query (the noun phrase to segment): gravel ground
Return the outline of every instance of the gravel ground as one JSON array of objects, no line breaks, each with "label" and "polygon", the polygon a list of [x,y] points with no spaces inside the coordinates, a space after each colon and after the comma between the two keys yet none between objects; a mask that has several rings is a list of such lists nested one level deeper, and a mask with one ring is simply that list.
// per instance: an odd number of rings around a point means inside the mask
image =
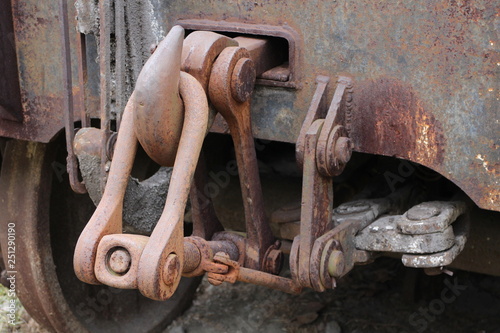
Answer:
[{"label": "gravel ground", "polygon": [[456,272],[453,277],[444,275],[428,277],[419,270],[404,268],[398,260],[383,258],[370,265],[363,267],[358,267],[338,283],[338,289],[320,293],[308,290],[297,297],[263,287],[239,283],[234,285],[226,284],[216,287],[212,286],[204,279],[193,305],[186,313],[172,324],[165,332],[179,333],[244,332],[324,332],[331,333],[346,332],[357,333],[382,332],[500,332],[500,278],[486,276],[464,272]]},{"label": "gravel ground", "polygon": [[[459,271],[452,277],[444,275],[428,277],[419,270],[404,268],[397,259],[382,258],[369,265],[357,267],[338,283],[338,289],[320,293],[307,290],[297,297],[258,286],[241,283],[212,286],[204,279],[190,308],[163,332],[173,333],[268,332],[324,332],[328,333],[411,332],[478,332],[500,333],[500,278]],[[37,325],[22,308],[18,307],[18,325],[13,327],[4,322],[5,316],[0,317],[0,332],[24,332],[29,333],[42,332]],[[0,288],[0,306],[5,314],[9,299],[4,288]]]}]

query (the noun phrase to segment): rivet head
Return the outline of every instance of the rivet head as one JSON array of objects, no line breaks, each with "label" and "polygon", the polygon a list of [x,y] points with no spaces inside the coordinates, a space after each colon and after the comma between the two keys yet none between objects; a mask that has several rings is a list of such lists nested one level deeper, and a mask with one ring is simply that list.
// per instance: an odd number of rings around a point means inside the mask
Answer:
[{"label": "rivet head", "polygon": [[344,256],[342,252],[338,250],[334,250],[330,255],[328,263],[328,271],[329,275],[336,278],[340,277],[343,273],[345,268],[345,261]]},{"label": "rivet head", "polygon": [[172,253],[170,254],[169,254],[165,262],[163,269],[163,280],[166,285],[172,285],[175,281],[177,277],[180,272],[180,261],[177,255],[173,253]]},{"label": "rivet head", "polygon": [[113,251],[110,255],[108,260],[109,268],[114,272],[118,274],[126,274],[130,268],[132,259],[130,254],[125,248],[120,248]]}]

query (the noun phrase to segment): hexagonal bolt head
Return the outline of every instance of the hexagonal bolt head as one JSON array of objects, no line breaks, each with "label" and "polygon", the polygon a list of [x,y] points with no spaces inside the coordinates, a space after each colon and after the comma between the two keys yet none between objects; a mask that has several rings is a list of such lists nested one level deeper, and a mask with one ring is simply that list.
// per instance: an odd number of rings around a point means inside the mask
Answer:
[{"label": "hexagonal bolt head", "polygon": [[163,271],[162,276],[164,283],[168,285],[172,285],[175,281],[177,277],[180,272],[180,261],[177,255],[173,253],[172,253],[168,255],[168,256],[163,267]]},{"label": "hexagonal bolt head", "polygon": [[335,145],[335,155],[340,163],[345,164],[350,160],[352,153],[352,143],[350,139],[346,137],[339,137],[336,142]]},{"label": "hexagonal bolt head", "polygon": [[118,248],[111,253],[108,258],[108,265],[111,270],[115,273],[122,275],[126,274],[130,268],[132,259],[130,253],[126,249],[122,248]]},{"label": "hexagonal bolt head", "polygon": [[256,78],[256,74],[255,65],[253,61],[248,58],[239,59],[234,68],[231,79],[231,89],[232,97],[238,102],[242,103],[248,100],[253,92]]},{"label": "hexagonal bolt head", "polygon": [[331,254],[329,258],[328,265],[328,271],[329,275],[336,278],[340,277],[343,273],[345,268],[345,261],[344,256],[342,252],[337,250],[334,250]]}]

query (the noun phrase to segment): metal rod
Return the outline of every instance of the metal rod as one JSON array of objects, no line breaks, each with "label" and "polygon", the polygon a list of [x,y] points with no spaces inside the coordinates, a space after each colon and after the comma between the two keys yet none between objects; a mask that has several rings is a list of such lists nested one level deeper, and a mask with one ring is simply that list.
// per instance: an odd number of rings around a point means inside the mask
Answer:
[{"label": "metal rod", "polygon": [[100,31],[99,42],[100,40],[99,51],[100,79],[100,109],[101,129],[103,132],[101,146],[103,148],[101,151],[101,191],[103,191],[106,183],[106,165],[108,160],[107,156],[106,147],[110,132],[110,123],[111,123],[109,111],[110,106],[108,92],[109,94],[109,85],[110,63],[108,60],[110,49],[110,38],[108,29],[109,19],[109,0],[103,0],[99,2]]},{"label": "metal rod", "polygon": [[78,63],[79,69],[78,73],[79,77],[79,83],[80,93],[79,97],[81,124],[81,128],[90,127],[90,118],[86,110],[86,85],[88,81],[87,61],[86,52],[86,45],[85,34],[81,33],[78,33]]},{"label": "metal rod", "polygon": [[71,56],[67,8],[67,4],[66,0],[61,0],[60,5],[61,27],[62,58],[64,59],[62,68],[63,80],[63,86],[64,92],[63,97],[64,115],[66,142],[67,150],[68,154],[67,159],[67,170],[71,187],[76,193],[82,194],[87,192],[83,183],[78,180],[78,166],[76,157],[73,150],[74,128],[74,111],[72,85]]}]

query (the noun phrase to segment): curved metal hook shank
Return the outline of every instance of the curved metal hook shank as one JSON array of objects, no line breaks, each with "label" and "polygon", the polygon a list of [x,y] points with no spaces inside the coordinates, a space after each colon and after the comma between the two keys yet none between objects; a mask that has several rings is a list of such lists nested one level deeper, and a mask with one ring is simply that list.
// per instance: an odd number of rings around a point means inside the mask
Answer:
[{"label": "curved metal hook shank", "polygon": [[154,161],[163,166],[173,166],[181,134],[183,121],[183,108],[182,101],[179,95],[179,85],[182,49],[184,36],[184,28],[175,25],[160,43],[155,51],[145,64],[138,77],[135,90],[137,105],[135,112],[135,132],[139,141],[146,152]]},{"label": "curved metal hook shank", "polygon": [[[183,98],[185,109],[184,123],[165,206],[164,210],[140,259],[138,273],[138,287],[142,294],[152,299],[163,300],[170,298],[178,286],[181,276],[184,252],[183,242],[184,238],[183,229],[184,212],[191,185],[198,160],[206,133],[209,112],[207,98],[204,90],[200,83],[191,75],[181,72],[180,81],[180,91]],[[181,264],[178,274],[170,285],[165,284],[162,277],[163,264],[170,253],[176,254]]]},{"label": "curved metal hook shank", "polygon": [[99,242],[103,236],[122,232],[122,222],[123,200],[131,171],[137,148],[137,138],[134,131],[134,120],[133,116],[135,105],[135,94],[132,94],[125,108],[120,130],[118,134],[115,150],[103,196],[96,210],[80,236],[77,243],[74,256],[74,267],[77,277],[84,282],[92,284],[100,284],[95,275],[94,268],[97,249]]}]

